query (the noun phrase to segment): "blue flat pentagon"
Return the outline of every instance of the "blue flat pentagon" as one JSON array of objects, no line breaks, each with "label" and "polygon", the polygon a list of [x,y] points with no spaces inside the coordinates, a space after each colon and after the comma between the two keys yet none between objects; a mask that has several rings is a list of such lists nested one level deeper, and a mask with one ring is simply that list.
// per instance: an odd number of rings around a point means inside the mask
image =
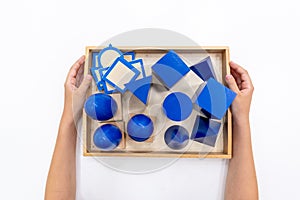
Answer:
[{"label": "blue flat pentagon", "polygon": [[176,92],[168,95],[165,99],[163,103],[163,110],[167,117],[172,120],[175,121],[181,121],[187,119],[190,115],[192,111],[193,106],[191,100],[187,95],[180,92]]},{"label": "blue flat pentagon", "polygon": [[104,80],[109,84],[115,88],[122,93],[123,93],[127,90],[126,85],[126,84],[136,80],[140,73],[140,71],[122,57],[118,57],[115,61],[103,76],[103,80]]},{"label": "blue flat pentagon", "polygon": [[166,54],[155,64],[152,67],[153,72],[155,73],[157,77],[167,88],[171,88],[174,85],[185,75],[190,71],[189,67],[185,64],[183,60],[172,50],[171,50]]},{"label": "blue flat pentagon", "polygon": [[195,141],[209,145],[214,147],[216,142],[217,138],[221,125],[221,123],[217,121],[212,120],[198,115],[195,121],[191,136],[191,139]]},{"label": "blue flat pentagon", "polygon": [[215,73],[213,69],[212,63],[210,57],[208,57],[198,63],[190,67],[191,70],[199,76],[202,80],[206,81],[210,78],[212,78],[216,79],[216,77]]},{"label": "blue flat pentagon", "polygon": [[225,114],[227,110],[235,98],[236,97],[236,93],[231,90],[215,80],[216,79],[210,78],[198,96],[196,97],[195,104],[209,113],[214,117],[218,119],[221,119]]},{"label": "blue flat pentagon", "polygon": [[152,76],[148,76],[148,77],[130,82],[131,83],[126,84],[126,88],[130,91],[142,102],[146,105],[147,104],[148,96],[151,85],[152,80]]}]

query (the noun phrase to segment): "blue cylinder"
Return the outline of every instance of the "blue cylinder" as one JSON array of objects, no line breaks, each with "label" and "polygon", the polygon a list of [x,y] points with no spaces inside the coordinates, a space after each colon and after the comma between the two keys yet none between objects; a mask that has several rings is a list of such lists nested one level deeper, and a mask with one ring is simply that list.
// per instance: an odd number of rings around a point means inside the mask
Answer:
[{"label": "blue cylinder", "polygon": [[188,144],[189,140],[189,135],[187,130],[183,127],[178,125],[176,125],[169,127],[166,131],[164,137],[165,142],[171,149],[178,150],[183,148]]},{"label": "blue cylinder", "polygon": [[86,101],[84,107],[86,114],[90,117],[95,120],[102,121],[111,119],[115,114],[118,108],[116,101],[110,96],[106,94],[100,93],[96,93],[98,94],[91,95]]},{"label": "blue cylinder", "polygon": [[120,143],[122,139],[122,134],[120,130],[117,126],[110,124],[105,124],[96,129],[93,139],[95,145],[99,148],[105,151],[109,151],[115,149]]},{"label": "blue cylinder", "polygon": [[136,141],[138,142],[142,142],[146,140],[152,135],[154,128],[152,120],[147,116],[143,114],[137,114],[130,119],[127,125],[127,132],[130,137],[131,138]]}]

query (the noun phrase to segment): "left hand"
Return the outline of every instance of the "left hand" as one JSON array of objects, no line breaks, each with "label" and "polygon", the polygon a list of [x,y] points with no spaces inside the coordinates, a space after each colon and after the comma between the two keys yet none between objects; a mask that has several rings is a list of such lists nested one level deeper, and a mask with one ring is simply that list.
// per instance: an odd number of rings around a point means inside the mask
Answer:
[{"label": "left hand", "polygon": [[65,95],[64,110],[63,115],[67,120],[71,120],[76,123],[79,120],[82,113],[82,109],[84,104],[87,91],[90,85],[92,79],[91,75],[83,76],[85,59],[85,56],[81,56],[72,66],[70,69],[68,74],[64,85],[65,89]]}]

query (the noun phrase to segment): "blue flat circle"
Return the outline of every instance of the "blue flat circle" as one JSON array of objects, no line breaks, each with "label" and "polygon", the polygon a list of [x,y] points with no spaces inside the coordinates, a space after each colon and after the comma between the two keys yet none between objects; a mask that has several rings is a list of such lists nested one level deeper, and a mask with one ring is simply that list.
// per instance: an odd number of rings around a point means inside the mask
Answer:
[{"label": "blue flat circle", "polygon": [[146,140],[152,135],[154,128],[152,120],[147,116],[143,114],[138,114],[134,116],[128,121],[127,128],[127,132],[130,137],[131,138],[136,141],[138,142],[142,142]]},{"label": "blue flat circle", "polygon": [[169,127],[166,131],[164,137],[165,142],[171,149],[178,150],[183,148],[188,144],[189,140],[189,135],[187,130],[183,127],[178,125],[176,125]]},{"label": "blue flat circle", "polygon": [[191,99],[186,95],[180,92],[176,92],[168,95],[165,99],[163,103],[163,108],[164,112],[169,119],[175,121],[181,121],[186,119],[190,116],[193,107]]},{"label": "blue flat circle", "polygon": [[122,139],[122,134],[120,130],[117,126],[110,124],[105,124],[96,129],[93,139],[95,145],[99,148],[107,151],[115,149],[119,144]]},{"label": "blue flat circle", "polygon": [[100,93],[96,93],[98,94],[91,95],[86,101],[84,107],[86,114],[93,119],[96,120],[102,121],[111,119],[115,114],[118,108],[116,101],[110,96],[106,94]]}]

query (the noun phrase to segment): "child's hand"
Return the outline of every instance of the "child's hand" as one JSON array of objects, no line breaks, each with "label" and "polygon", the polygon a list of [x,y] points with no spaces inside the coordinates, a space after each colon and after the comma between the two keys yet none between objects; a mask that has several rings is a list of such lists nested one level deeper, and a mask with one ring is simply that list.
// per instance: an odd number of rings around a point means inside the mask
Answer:
[{"label": "child's hand", "polygon": [[249,115],[252,96],[254,88],[252,84],[252,82],[249,75],[247,71],[237,64],[231,61],[229,64],[230,64],[231,70],[231,74],[233,75],[227,75],[226,77],[226,81],[230,89],[237,93],[237,95],[235,99],[232,104],[231,108],[233,116],[234,121],[237,122],[244,122],[245,120],[249,121]]},{"label": "child's hand", "polygon": [[65,84],[65,100],[63,116],[69,120],[74,120],[75,124],[78,121],[82,113],[82,110],[85,100],[86,93],[88,89],[92,79],[93,78],[89,75],[83,77],[84,66],[85,60],[85,56],[81,56],[73,65],[70,70],[67,76],[67,78]]}]

